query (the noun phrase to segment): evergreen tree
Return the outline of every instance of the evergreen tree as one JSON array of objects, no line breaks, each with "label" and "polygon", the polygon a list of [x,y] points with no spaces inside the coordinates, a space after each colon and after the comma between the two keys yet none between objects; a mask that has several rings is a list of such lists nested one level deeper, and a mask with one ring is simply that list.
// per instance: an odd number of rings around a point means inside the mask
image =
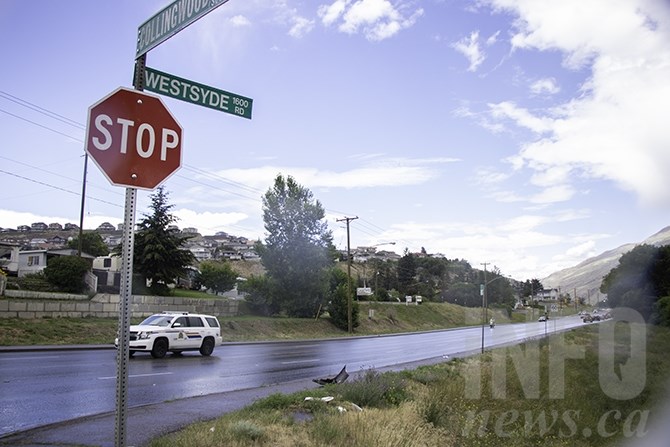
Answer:
[{"label": "evergreen tree", "polygon": [[320,202],[314,199],[311,191],[298,184],[291,176],[278,175],[273,185],[263,197],[263,216],[265,228],[268,234],[264,244],[257,244],[257,248],[271,285],[273,299],[288,316],[303,317],[313,316],[324,302],[328,287],[328,267],[332,265],[335,255],[332,245],[332,236],[324,220],[325,212]]},{"label": "evergreen tree", "polygon": [[404,255],[398,262],[397,268],[398,286],[402,296],[415,294],[416,285],[415,281],[416,273],[416,262],[414,256],[409,252],[408,248],[405,248]]},{"label": "evergreen tree", "polygon": [[[352,310],[352,329],[358,327],[360,322],[359,317],[359,303],[353,300],[353,292],[354,288],[347,286],[348,277],[346,273],[336,267],[331,270],[329,285],[329,302],[327,307],[331,323],[340,329],[348,332],[348,320],[349,298],[351,298]],[[351,297],[348,295],[351,289]]]},{"label": "evergreen tree", "polygon": [[138,229],[135,235],[133,263],[135,271],[151,282],[150,291],[158,295],[165,295],[169,292],[168,285],[174,283],[177,278],[186,275],[186,268],[195,262],[195,257],[189,250],[181,248],[189,237],[181,237],[178,230],[169,227],[178,220],[170,212],[174,205],[168,204],[168,196],[163,187],[159,187],[150,197],[152,214],[145,214],[143,218],[138,225]]}]

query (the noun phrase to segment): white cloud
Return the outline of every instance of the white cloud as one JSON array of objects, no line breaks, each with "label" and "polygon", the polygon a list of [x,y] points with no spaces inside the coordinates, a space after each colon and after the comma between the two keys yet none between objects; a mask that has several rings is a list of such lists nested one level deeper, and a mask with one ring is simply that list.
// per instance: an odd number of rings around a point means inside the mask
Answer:
[{"label": "white cloud", "polygon": [[560,92],[560,88],[557,84],[556,78],[546,78],[540,79],[532,83],[530,87],[531,92],[535,95],[552,95]]},{"label": "white cloud", "polygon": [[324,25],[329,26],[339,19],[341,17],[350,1],[348,0],[335,0],[332,4],[328,5],[320,5],[317,14],[321,19]]},{"label": "white cloud", "polygon": [[566,255],[572,258],[580,258],[584,259],[595,255],[594,249],[596,244],[594,240],[590,240],[572,247],[571,247],[566,251]]},{"label": "white cloud", "polygon": [[[583,260],[574,249],[571,258],[563,253],[559,264],[549,264],[547,260],[530,254],[534,251],[569,242],[571,237],[553,234],[541,228],[551,222],[551,216],[524,215],[514,218],[483,222],[447,222],[427,223],[411,221],[396,224],[382,234],[377,236],[381,239],[397,241],[395,252],[401,252],[406,246],[412,251],[417,251],[422,247],[428,248],[431,253],[442,253],[450,259],[458,258],[467,260],[473,266],[479,268],[479,263],[486,262],[501,268],[503,274],[510,274],[516,279],[522,280],[536,277],[541,278],[555,271],[554,266],[559,265],[563,268]],[[495,258],[491,258],[491,247],[495,247]]]},{"label": "white cloud", "polygon": [[487,46],[490,46],[496,43],[499,35],[500,33],[500,31],[496,31],[495,33],[487,38],[486,43]]},{"label": "white cloud", "polygon": [[412,185],[423,184],[439,176],[441,172],[435,167],[439,164],[452,163],[459,160],[443,157],[441,158],[418,159],[400,158],[374,159],[365,166],[338,172],[311,168],[302,168],[275,166],[268,166],[246,169],[229,169],[217,172],[218,176],[237,182],[243,183],[261,191],[266,191],[277,174],[291,175],[301,184],[309,188],[359,188]]},{"label": "white cloud", "polygon": [[549,187],[529,198],[531,203],[538,203],[542,204],[562,202],[567,201],[573,197],[575,193],[574,189],[568,185],[554,185],[556,186]]},{"label": "white cloud", "polygon": [[314,21],[298,16],[294,16],[292,20],[293,20],[293,25],[290,29],[288,33],[291,37],[300,38],[309,33],[313,29],[314,25]]},{"label": "white cloud", "polygon": [[252,25],[248,18],[242,15],[237,15],[230,18],[230,20],[231,24],[235,27],[244,27]]},{"label": "white cloud", "polygon": [[[42,222],[47,224],[54,223],[59,223],[63,225],[67,223],[72,223],[79,226],[79,216],[72,216],[68,217],[60,216],[48,216],[25,212],[19,212],[11,210],[0,209],[0,222],[2,222],[3,228],[8,228],[15,229],[21,225],[30,225],[33,223]],[[123,210],[121,210],[118,216],[111,216],[87,214],[84,218],[84,229],[94,229],[106,222],[110,223],[115,226],[123,222]]]},{"label": "white cloud", "polygon": [[478,184],[490,186],[502,183],[510,177],[510,173],[505,172],[501,172],[497,170],[490,168],[481,167],[475,170],[475,179]]},{"label": "white cloud", "polygon": [[456,42],[451,45],[455,50],[462,54],[468,59],[469,63],[468,71],[474,72],[485,59],[485,55],[482,51],[479,44],[479,31],[474,31],[467,37],[465,37]]},{"label": "white cloud", "polygon": [[489,104],[490,113],[494,120],[499,120],[508,119],[513,121],[518,126],[526,128],[536,133],[540,134],[552,130],[553,120],[550,118],[538,117],[530,113],[527,109],[521,108],[512,102],[507,101],[495,104]]},{"label": "white cloud", "polygon": [[200,212],[186,208],[173,209],[173,214],[178,218],[177,225],[181,228],[196,228],[203,234],[213,234],[219,231],[223,231],[243,222],[249,217],[247,214],[236,212],[220,213],[208,212]]},{"label": "white cloud", "polygon": [[363,33],[368,40],[375,41],[380,41],[393,36],[403,29],[413,26],[423,14],[423,9],[419,8],[407,15],[402,13],[409,8],[401,2],[395,5],[387,0],[357,0],[352,2],[347,0],[337,0],[329,5],[321,5],[318,10],[318,14],[324,25],[329,26],[341,21],[338,27],[340,31],[349,34]]},{"label": "white cloud", "polygon": [[545,191],[534,200],[564,200],[575,192],[565,181],[572,177],[609,180],[625,190],[634,192],[643,204],[667,207],[670,203],[670,159],[667,118],[670,114],[670,48],[670,10],[667,3],[642,0],[593,0],[586,2],[579,0],[554,1],[532,0],[490,0],[493,6],[518,15],[517,28],[511,43],[518,50],[562,51],[565,67],[590,70],[590,75],[581,93],[570,101],[543,113],[531,113],[511,102],[502,102],[492,107],[494,116],[502,120],[510,119],[518,125],[543,134],[542,138],[523,145],[516,162],[537,171],[542,177],[555,170],[561,173],[555,186]]}]

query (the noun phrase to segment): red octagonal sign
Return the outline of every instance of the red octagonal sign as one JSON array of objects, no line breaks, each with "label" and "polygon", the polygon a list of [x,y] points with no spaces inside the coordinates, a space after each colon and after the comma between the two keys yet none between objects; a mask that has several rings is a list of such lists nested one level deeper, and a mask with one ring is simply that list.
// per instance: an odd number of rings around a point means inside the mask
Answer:
[{"label": "red octagonal sign", "polygon": [[135,90],[119,88],[89,108],[85,149],[112,184],[134,188],[154,189],[180,168],[182,155],[182,128],[163,103],[159,97]]}]

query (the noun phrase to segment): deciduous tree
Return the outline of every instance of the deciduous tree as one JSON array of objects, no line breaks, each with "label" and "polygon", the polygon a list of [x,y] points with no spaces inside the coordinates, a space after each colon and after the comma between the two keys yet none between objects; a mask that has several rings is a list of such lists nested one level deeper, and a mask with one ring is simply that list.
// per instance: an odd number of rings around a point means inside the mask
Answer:
[{"label": "deciduous tree", "polygon": [[199,265],[200,272],[198,277],[201,284],[217,293],[218,292],[224,292],[232,289],[235,285],[238,274],[232,267],[229,262],[221,261],[204,261]]},{"label": "deciduous tree", "polygon": [[[82,240],[81,247],[82,252],[86,253],[93,256],[104,256],[108,255],[110,251],[101,236],[97,231],[87,231],[82,233],[81,242]],[[79,238],[78,236],[67,242],[67,247],[73,249],[79,249]]]},{"label": "deciduous tree", "polygon": [[290,316],[302,317],[313,316],[324,302],[328,284],[328,267],[332,265],[335,255],[332,245],[332,236],[324,220],[325,212],[320,202],[314,199],[311,191],[300,185],[290,176],[285,178],[280,174],[275,179],[274,184],[263,197],[263,217],[267,236],[264,244],[257,244],[257,249],[270,281],[273,298],[283,311]]}]

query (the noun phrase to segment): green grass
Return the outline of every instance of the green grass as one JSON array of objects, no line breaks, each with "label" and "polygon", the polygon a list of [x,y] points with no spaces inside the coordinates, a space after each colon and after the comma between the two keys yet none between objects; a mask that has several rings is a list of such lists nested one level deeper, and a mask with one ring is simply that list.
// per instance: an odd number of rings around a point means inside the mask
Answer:
[{"label": "green grass", "polygon": [[112,344],[115,337],[119,320],[102,318],[59,318],[25,319],[11,318],[13,319],[0,319],[0,345],[9,346],[32,345],[57,345],[80,344]]},{"label": "green grass", "polygon": [[[360,325],[354,331],[354,335],[375,335],[444,329],[481,324],[481,308],[467,308],[447,303],[424,303],[420,305],[406,305],[402,303],[376,302],[359,303],[360,308],[359,315]],[[0,319],[0,346],[25,345],[96,344],[112,343],[116,335],[118,318],[86,318],[80,319],[68,318],[14,319]],[[316,319],[311,318],[261,317],[250,315],[220,318],[223,340],[228,342],[344,337],[349,336],[348,332],[335,328],[326,316]],[[531,316],[515,313],[510,320],[505,311],[497,309],[489,309],[489,317],[494,316],[497,324],[524,321]],[[213,295],[179,289],[179,293],[196,297],[203,295],[211,299]],[[133,319],[132,324],[138,323],[142,319]],[[244,306],[240,306],[242,312],[246,312]]]},{"label": "green grass", "polygon": [[[630,335],[627,325],[616,324],[613,341],[599,337],[599,328],[616,323],[608,322],[600,325],[589,325],[570,332],[527,343],[522,347],[497,349],[475,357],[456,360],[397,373],[364,372],[357,380],[287,395],[276,394],[260,400],[237,412],[227,414],[215,420],[199,423],[153,441],[150,447],[269,446],[358,446],[369,447],[404,446],[411,447],[484,446],[573,446],[582,447],[619,445],[628,429],[630,437],[647,428],[639,417],[648,411],[652,420],[660,400],[666,396],[665,386],[670,375],[670,357],[666,354],[670,339],[670,329],[639,325],[646,333],[647,346],[645,387],[639,394],[623,400],[607,396],[601,388],[598,367],[600,350],[608,346],[612,348],[615,362],[626,362]],[[550,372],[556,369],[555,359],[566,350],[583,353],[582,358],[566,360],[564,385],[557,388],[557,377]],[[528,374],[529,366],[537,362],[539,375]],[[319,397],[334,396],[332,402],[322,402]],[[482,384],[478,392],[473,392],[472,383]],[[500,381],[501,365],[506,372],[505,380]],[[537,395],[531,390],[533,382],[535,378]],[[306,402],[307,395],[315,398]],[[521,366],[517,372],[515,362]]]},{"label": "green grass", "polygon": [[[354,330],[354,335],[374,335],[450,328],[481,323],[481,309],[468,309],[445,303],[425,303],[420,306],[388,303],[373,303],[360,303],[360,326]],[[112,343],[116,335],[118,318],[58,318],[24,319],[12,318],[0,320],[0,346],[27,345],[96,344]],[[350,335],[332,325],[327,316],[317,319],[310,318],[264,317],[249,315],[220,318],[224,341],[250,341],[345,337]],[[501,312],[496,311],[496,319],[499,324],[510,321]],[[132,324],[138,323],[141,319],[133,319]],[[373,315],[369,313],[370,308],[374,311]]]}]

